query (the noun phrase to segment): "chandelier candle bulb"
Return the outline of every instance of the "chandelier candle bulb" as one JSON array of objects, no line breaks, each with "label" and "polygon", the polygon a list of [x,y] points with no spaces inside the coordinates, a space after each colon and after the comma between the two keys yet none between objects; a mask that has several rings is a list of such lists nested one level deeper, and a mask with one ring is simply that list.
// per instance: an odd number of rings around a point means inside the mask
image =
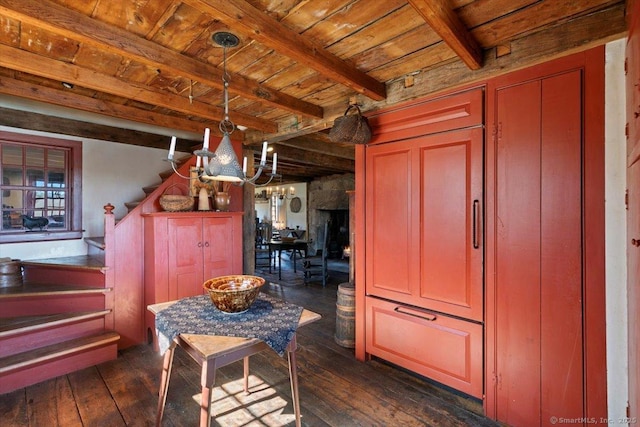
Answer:
[{"label": "chandelier candle bulb", "polygon": [[243,169],[243,173],[246,177],[247,167],[247,157],[244,157],[243,160],[243,166],[242,171]]},{"label": "chandelier candle bulb", "polygon": [[203,144],[203,150],[208,150],[209,146],[210,130],[209,128],[205,128]]},{"label": "chandelier candle bulb", "polygon": [[199,169],[200,168],[202,159],[201,156],[197,156],[196,163],[196,169]]},{"label": "chandelier candle bulb", "polygon": [[277,166],[277,153],[274,153],[273,158],[273,169],[272,173],[275,174],[276,174]]},{"label": "chandelier candle bulb", "polygon": [[176,145],[176,137],[174,136],[172,136],[169,153],[168,155],[168,159],[171,160],[174,158],[175,149]]},{"label": "chandelier candle bulb", "polygon": [[260,165],[264,166],[266,164],[267,148],[267,141],[264,141],[263,143],[263,147],[261,157]]}]

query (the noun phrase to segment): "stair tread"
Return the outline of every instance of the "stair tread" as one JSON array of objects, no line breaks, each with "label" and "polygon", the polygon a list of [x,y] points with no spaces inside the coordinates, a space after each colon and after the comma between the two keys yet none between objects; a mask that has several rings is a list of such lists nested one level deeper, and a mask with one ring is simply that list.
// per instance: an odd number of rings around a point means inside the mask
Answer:
[{"label": "stair tread", "polygon": [[0,374],[4,374],[65,356],[87,350],[115,343],[120,339],[120,335],[116,332],[112,331],[79,338],[24,352],[2,358],[0,358]]},{"label": "stair tread", "polygon": [[105,243],[104,236],[101,236],[97,237],[85,237],[84,240],[87,244],[98,248],[102,250],[106,249],[105,248]]},{"label": "stair tread", "polygon": [[142,190],[143,190],[145,194],[149,194],[156,190],[162,184],[153,184],[155,185],[151,185],[143,187]]},{"label": "stair tread", "polygon": [[165,180],[174,174],[174,171],[171,169],[169,169],[165,171],[159,173],[160,178],[164,181]]},{"label": "stair tread", "polygon": [[[175,160],[175,165],[178,170],[185,162],[186,162],[190,161],[194,156],[190,154],[188,154],[176,159]],[[166,170],[159,173],[159,175],[163,182],[169,177],[173,175],[175,173],[173,169],[171,168]]]},{"label": "stair tread", "polygon": [[37,266],[58,267],[66,269],[95,270],[103,271],[107,269],[103,261],[96,257],[88,255],[81,255],[75,256],[49,258],[44,259],[22,260],[21,262],[23,266]]},{"label": "stair tread", "polygon": [[67,324],[84,320],[102,317],[112,312],[106,308],[106,310],[60,313],[44,315],[11,317],[9,318],[0,318],[0,338],[47,328]]},{"label": "stair tread", "polygon": [[21,286],[13,287],[0,288],[0,299],[37,296],[47,296],[65,294],[85,294],[110,292],[113,288],[105,288],[76,285],[53,284],[31,283],[25,283]]}]

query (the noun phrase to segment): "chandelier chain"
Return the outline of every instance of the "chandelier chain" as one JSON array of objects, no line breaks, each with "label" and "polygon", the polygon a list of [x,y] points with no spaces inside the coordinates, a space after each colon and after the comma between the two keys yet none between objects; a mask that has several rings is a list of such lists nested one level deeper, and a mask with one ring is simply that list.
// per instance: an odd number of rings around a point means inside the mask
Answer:
[{"label": "chandelier chain", "polygon": [[[194,177],[187,177],[178,173],[176,161],[173,157],[176,143],[176,136],[172,137],[168,158],[175,173],[184,178],[191,179],[222,181],[231,182],[237,185],[248,183],[259,187],[268,185],[275,177],[282,177],[276,173],[277,153],[273,153],[273,165],[265,183],[257,184],[256,182],[266,168],[267,148],[267,141],[263,142],[261,158],[256,171],[252,177],[247,177],[247,157],[244,158],[242,168],[240,165],[231,142],[230,135],[235,129],[235,124],[229,119],[229,94],[228,90],[230,77],[227,71],[227,48],[237,46],[238,38],[232,34],[224,32],[220,32],[213,35],[212,39],[219,45],[223,47],[223,71],[222,76],[223,88],[224,117],[219,124],[219,128],[223,136],[215,152],[211,152],[208,147],[209,139],[209,128],[205,128],[205,133],[202,149],[193,152],[197,157],[195,169],[198,174]],[[191,80],[189,98],[192,102],[193,94],[193,80]],[[203,164],[202,169],[200,165],[201,159]]]}]

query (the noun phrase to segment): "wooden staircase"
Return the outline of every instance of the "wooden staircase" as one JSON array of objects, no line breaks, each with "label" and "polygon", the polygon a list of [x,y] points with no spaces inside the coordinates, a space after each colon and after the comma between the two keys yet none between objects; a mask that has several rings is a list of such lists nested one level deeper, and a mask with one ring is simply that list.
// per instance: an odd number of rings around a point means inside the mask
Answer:
[{"label": "wooden staircase", "polygon": [[[161,183],[153,185],[142,187],[144,194],[144,198],[141,200],[126,202],[125,205],[130,213],[144,202],[148,197],[156,192],[162,185],[166,181],[174,175],[173,169],[170,169],[163,172],[159,173],[161,179]],[[176,167],[179,168],[188,163],[192,158],[192,156],[186,156],[176,160]]]},{"label": "wooden staircase", "polygon": [[[161,184],[145,187],[143,200],[126,204],[130,212],[116,223],[110,203],[105,206],[104,236],[84,238],[88,246],[87,255],[35,260],[23,260],[23,286],[0,288],[0,395],[5,393],[116,358],[118,349],[147,342],[144,320],[146,309],[144,298],[144,264],[143,213],[155,212],[161,209],[157,200],[167,186],[184,179],[175,177],[172,170],[160,174]],[[181,173],[187,175],[192,158],[187,156],[179,161]]]},{"label": "wooden staircase", "polygon": [[107,269],[101,260],[88,256],[81,256],[28,261],[23,261],[23,286],[0,288],[0,395],[35,383],[116,358],[120,335],[114,331],[113,288],[107,285]]}]

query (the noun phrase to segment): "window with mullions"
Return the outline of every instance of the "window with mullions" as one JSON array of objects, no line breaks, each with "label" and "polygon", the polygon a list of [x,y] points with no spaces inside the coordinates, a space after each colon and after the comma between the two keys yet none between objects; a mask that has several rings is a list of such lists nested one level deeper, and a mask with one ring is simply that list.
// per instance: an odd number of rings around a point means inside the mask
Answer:
[{"label": "window with mullions", "polygon": [[0,231],[0,242],[14,242],[81,238],[81,142],[61,140],[4,133],[0,132],[0,174],[2,178],[2,209],[3,219]]}]

